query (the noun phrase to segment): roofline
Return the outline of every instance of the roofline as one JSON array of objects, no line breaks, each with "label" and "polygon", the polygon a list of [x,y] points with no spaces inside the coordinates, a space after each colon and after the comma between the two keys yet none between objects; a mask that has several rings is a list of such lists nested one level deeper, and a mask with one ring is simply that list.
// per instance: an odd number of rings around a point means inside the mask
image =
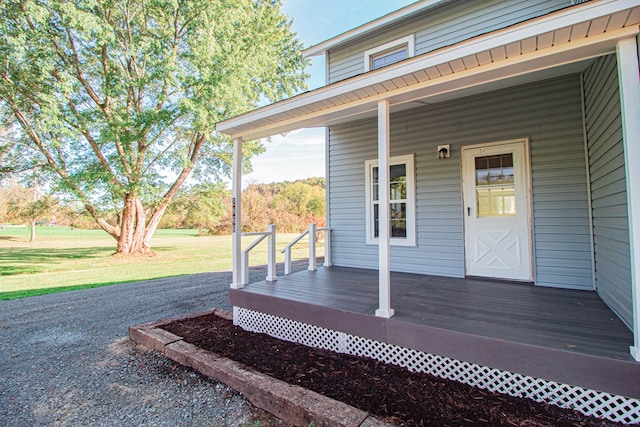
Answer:
[{"label": "roofline", "polygon": [[345,43],[374,31],[381,26],[391,24],[423,11],[454,0],[421,0],[369,22],[310,47],[303,50],[303,57],[308,57],[321,55],[331,48],[337,45]]},{"label": "roofline", "polygon": [[[471,54],[501,46],[505,46],[510,42],[553,31],[606,15],[613,15],[628,9],[640,10],[636,0],[601,0],[592,2],[585,2],[581,7],[569,8],[473,38],[385,67],[375,71],[359,75],[267,105],[217,123],[216,130],[229,135],[234,138],[255,139],[293,130],[293,127],[284,129],[283,125],[295,120],[301,125],[296,128],[321,125],[315,118],[321,114],[320,110],[305,115],[306,121],[300,115],[294,118],[280,117],[276,122],[258,125],[251,129],[239,129],[246,124],[270,118],[290,110],[299,109],[321,102],[331,102],[330,98],[341,96],[348,92],[372,86],[407,74],[450,61],[463,58]],[[640,31],[640,27],[635,23],[607,33],[606,37],[590,36],[591,44],[601,44],[610,39],[633,36],[637,37]],[[378,99],[381,95],[369,97],[356,102],[341,103],[333,108],[326,109],[323,113],[330,113],[334,110],[342,112],[351,106],[361,110],[364,105],[373,99]],[[404,89],[398,89],[396,94],[403,93]],[[586,54],[581,52],[582,57],[593,57]],[[404,98],[397,103],[409,102]],[[568,62],[576,62],[573,58]]]}]

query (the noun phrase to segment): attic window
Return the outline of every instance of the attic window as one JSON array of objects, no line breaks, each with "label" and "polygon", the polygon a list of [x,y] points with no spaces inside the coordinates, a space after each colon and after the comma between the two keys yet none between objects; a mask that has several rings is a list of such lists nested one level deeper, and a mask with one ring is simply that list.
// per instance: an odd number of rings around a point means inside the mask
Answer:
[{"label": "attic window", "polygon": [[403,60],[410,57],[414,56],[414,36],[412,35],[407,36],[368,50],[364,52],[365,72],[378,69],[383,67]]},{"label": "attic window", "polygon": [[407,58],[407,45],[400,47],[389,52],[384,52],[380,54],[371,57],[371,69],[374,70],[398,62]]}]

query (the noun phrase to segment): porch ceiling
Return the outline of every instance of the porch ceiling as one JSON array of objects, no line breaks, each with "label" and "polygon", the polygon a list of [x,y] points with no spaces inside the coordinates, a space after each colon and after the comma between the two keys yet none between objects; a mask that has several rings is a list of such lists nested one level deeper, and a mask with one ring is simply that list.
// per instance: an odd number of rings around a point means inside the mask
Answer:
[{"label": "porch ceiling", "polygon": [[379,100],[388,99],[393,111],[446,100],[580,71],[585,68],[585,61],[598,56],[615,52],[616,44],[619,40],[635,36],[640,32],[640,7],[635,0],[602,0],[585,3],[400,62],[394,65],[361,75],[260,108],[217,124],[217,131],[248,141],[306,127],[325,126],[374,115]]}]

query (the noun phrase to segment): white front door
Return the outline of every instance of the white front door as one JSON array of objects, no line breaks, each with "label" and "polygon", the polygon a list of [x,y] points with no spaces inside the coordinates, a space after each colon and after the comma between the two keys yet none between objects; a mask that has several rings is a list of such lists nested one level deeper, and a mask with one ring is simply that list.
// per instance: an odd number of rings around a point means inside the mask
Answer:
[{"label": "white front door", "polygon": [[462,149],[465,232],[466,268],[466,275],[529,281],[532,280],[531,261],[528,159],[526,139],[488,145],[468,147]]}]

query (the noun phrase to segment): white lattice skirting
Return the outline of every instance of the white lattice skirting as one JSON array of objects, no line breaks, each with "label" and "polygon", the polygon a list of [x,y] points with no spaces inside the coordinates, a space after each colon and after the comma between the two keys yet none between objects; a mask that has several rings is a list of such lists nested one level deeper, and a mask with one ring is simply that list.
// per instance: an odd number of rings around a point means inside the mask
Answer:
[{"label": "white lattice skirting", "polygon": [[559,383],[461,361],[363,338],[234,306],[234,323],[246,330],[254,332],[265,333],[277,338],[327,350],[372,358],[404,367],[412,371],[423,372],[442,378],[453,380],[492,391],[518,397],[524,397],[538,401],[576,410],[584,414],[624,423],[640,423],[640,400]]}]

